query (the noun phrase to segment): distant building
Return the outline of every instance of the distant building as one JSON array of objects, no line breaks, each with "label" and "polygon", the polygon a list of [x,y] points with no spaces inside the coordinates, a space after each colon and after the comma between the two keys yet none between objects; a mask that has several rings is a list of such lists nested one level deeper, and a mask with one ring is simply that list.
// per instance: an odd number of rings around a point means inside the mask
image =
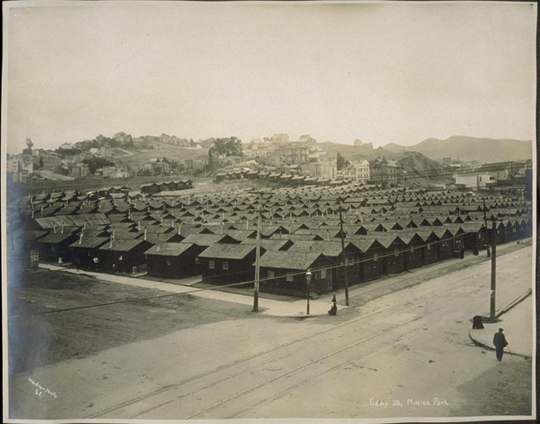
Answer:
[{"label": "distant building", "polygon": [[317,178],[333,179],[337,179],[337,166],[336,161],[320,161],[318,162],[314,162],[302,165],[301,167],[303,175],[306,175]]},{"label": "distant building", "polygon": [[394,185],[403,183],[404,175],[402,166],[396,161],[387,160],[384,155],[382,159],[377,159],[374,161],[369,162],[370,174],[370,180],[372,183],[392,186]]},{"label": "distant building", "polygon": [[114,150],[108,147],[104,146],[100,147],[95,155],[96,156],[105,158],[106,157],[114,157]]},{"label": "distant building", "polygon": [[494,176],[497,181],[506,181],[514,178],[518,172],[515,168],[513,162],[500,162],[498,163],[487,163],[482,165],[478,170],[480,172],[486,172]]},{"label": "distant building", "polygon": [[307,162],[309,148],[307,145],[303,145],[299,143],[290,143],[280,147],[275,153],[283,163],[288,164],[286,165],[302,164]]},{"label": "distant building", "polygon": [[466,173],[454,174],[456,185],[461,186],[475,190],[484,190],[492,188],[496,183],[497,181],[494,175],[486,172],[470,172]]},{"label": "distant building", "polygon": [[193,172],[197,170],[204,169],[206,165],[206,160],[202,160],[188,159],[189,160],[185,160],[185,170]]},{"label": "distant building", "polygon": [[69,175],[75,178],[84,178],[89,176],[90,174],[89,168],[88,164],[80,163],[76,163],[78,164],[73,164],[69,166]]},{"label": "distant building", "polygon": [[268,139],[273,144],[282,144],[290,142],[289,135],[285,133],[279,133],[274,135]]},{"label": "distant building", "polygon": [[61,166],[62,158],[60,155],[54,152],[46,153],[45,152],[39,157],[41,157],[43,164],[43,169],[54,171],[55,170],[59,167]]},{"label": "distant building", "polygon": [[337,171],[337,179],[350,180],[356,182],[364,183],[368,183],[370,180],[370,166],[369,161],[365,160],[363,161],[350,163],[347,167],[341,170]]},{"label": "distant building", "polygon": [[164,158],[155,158],[151,159],[149,164],[151,169],[152,173],[157,174],[170,174],[170,164],[166,157],[162,157]]},{"label": "distant building", "polygon": [[358,139],[357,138],[354,142],[354,146],[357,147],[362,147],[363,145],[363,144],[362,140]]},{"label": "distant building", "polygon": [[125,178],[130,176],[130,173],[122,169],[115,166],[108,166],[106,167],[100,168],[96,170],[96,175],[99,175],[104,177],[105,178]]}]

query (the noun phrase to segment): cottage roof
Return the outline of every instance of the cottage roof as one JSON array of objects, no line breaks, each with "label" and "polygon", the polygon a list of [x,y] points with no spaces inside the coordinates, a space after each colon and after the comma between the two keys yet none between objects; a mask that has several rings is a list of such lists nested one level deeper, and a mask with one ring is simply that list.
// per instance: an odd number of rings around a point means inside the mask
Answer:
[{"label": "cottage roof", "polygon": [[[261,239],[260,244],[261,248],[267,250],[286,250],[288,245],[292,245],[292,241],[285,239]],[[242,241],[241,244],[246,245],[252,245],[256,246],[257,240],[248,238]]]},{"label": "cottage roof", "polygon": [[63,233],[51,233],[44,237],[39,240],[40,243],[55,244],[57,244],[76,236],[71,232],[65,232]]},{"label": "cottage roof", "polygon": [[141,239],[116,239],[112,241],[112,247],[110,243],[107,243],[99,248],[101,250],[116,251],[120,251],[127,252],[144,243],[149,243]]},{"label": "cottage roof", "polygon": [[195,244],[185,243],[169,243],[165,242],[161,243],[155,245],[144,253],[148,255],[161,256],[178,256],[192,248]]},{"label": "cottage roof", "polygon": [[278,251],[269,251],[260,257],[260,266],[267,268],[287,269],[294,270],[305,270],[309,268],[323,255],[319,252],[308,253],[302,252]]},{"label": "cottage roof", "polygon": [[[295,241],[288,251],[291,252],[317,253],[321,253],[325,256],[333,258],[341,255],[342,251],[342,246],[340,241]],[[345,241],[345,249],[348,249],[352,245],[349,241]]]},{"label": "cottage roof", "polygon": [[71,244],[70,247],[75,248],[99,248],[110,240],[108,237],[86,236],[83,235],[82,240],[77,241]]},{"label": "cottage roof", "polygon": [[191,243],[195,244],[199,246],[211,246],[215,244],[220,243],[220,247],[221,246],[226,243],[232,243],[236,241],[236,240],[227,235],[205,234],[189,234],[181,243]]},{"label": "cottage roof", "polygon": [[199,253],[199,258],[209,258],[228,259],[239,260],[243,259],[248,255],[255,250],[256,247],[253,245],[241,244],[215,244],[205,249],[200,255]]}]

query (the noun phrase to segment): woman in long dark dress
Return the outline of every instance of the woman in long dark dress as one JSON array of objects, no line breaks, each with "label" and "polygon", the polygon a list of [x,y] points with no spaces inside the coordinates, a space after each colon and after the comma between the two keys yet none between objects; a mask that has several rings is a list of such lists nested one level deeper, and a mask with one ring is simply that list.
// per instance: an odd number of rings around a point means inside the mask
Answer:
[{"label": "woman in long dark dress", "polygon": [[331,315],[335,316],[337,313],[337,303],[335,295],[334,295],[332,299],[332,306],[330,310],[327,312]]}]

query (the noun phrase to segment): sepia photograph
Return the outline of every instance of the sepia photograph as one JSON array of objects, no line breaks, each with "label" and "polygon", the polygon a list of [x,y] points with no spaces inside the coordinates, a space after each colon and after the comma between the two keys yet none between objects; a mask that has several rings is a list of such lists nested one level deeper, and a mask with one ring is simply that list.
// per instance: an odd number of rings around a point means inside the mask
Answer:
[{"label": "sepia photograph", "polygon": [[1,188],[3,422],[171,423],[193,421],[323,423],[473,422],[480,421],[536,422],[537,94],[537,6],[536,2],[440,1],[32,1],[3,1]]}]

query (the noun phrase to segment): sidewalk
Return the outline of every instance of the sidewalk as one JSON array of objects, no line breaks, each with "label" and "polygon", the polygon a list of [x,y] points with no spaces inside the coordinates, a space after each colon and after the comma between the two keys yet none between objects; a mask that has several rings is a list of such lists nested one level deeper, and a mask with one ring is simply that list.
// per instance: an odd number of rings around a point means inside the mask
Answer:
[{"label": "sidewalk", "polygon": [[[213,289],[192,287],[193,285],[198,283],[199,277],[193,277],[185,281],[164,282],[146,278],[140,278],[87,271],[76,271],[75,269],[49,264],[39,263],[40,268],[52,270],[59,270],[76,274],[92,276],[101,280],[144,288],[156,289],[171,293],[184,293],[199,297],[251,306],[253,305],[253,290],[245,290],[243,294],[238,290],[231,291],[217,286]],[[355,307],[353,299],[363,295],[371,296],[377,293],[382,294],[386,291],[391,291],[393,286],[398,285],[408,284],[412,281],[420,281],[426,278],[436,278],[436,272],[442,272],[449,268],[460,267],[466,264],[472,265],[488,260],[482,251],[478,257],[468,253],[464,259],[452,259],[416,269],[412,271],[386,277],[350,287],[349,294],[351,301],[351,307]],[[307,318],[306,299],[301,299],[284,296],[280,296],[283,300],[270,299],[261,294],[259,298],[259,307],[261,315],[279,317]],[[316,300],[310,300],[310,317],[321,316],[326,316],[331,306],[331,300],[334,293],[331,292],[321,296]],[[343,289],[336,291],[338,303],[338,315],[340,310],[346,309]],[[498,246],[499,255],[511,248],[515,247],[517,243],[513,242]]]},{"label": "sidewalk", "polygon": [[533,333],[532,328],[533,322],[533,318],[532,314],[533,308],[532,296],[528,296],[527,298],[499,317],[500,322],[492,323],[484,323],[484,329],[470,329],[470,336],[473,341],[487,349],[494,350],[493,341],[493,336],[500,328],[504,328],[504,333],[509,344],[504,350],[505,353],[511,353],[527,357],[532,357],[533,353]]},{"label": "sidewalk", "polygon": [[[137,287],[155,289],[171,293],[185,293],[194,296],[215,300],[235,303],[249,306],[253,306],[253,295],[246,295],[220,291],[218,286],[213,291],[206,288],[198,288],[140,278],[87,271],[77,271],[73,269],[50,264],[39,263],[39,268],[67,272],[75,274],[92,276],[103,281],[107,281]],[[306,318],[306,299],[299,300],[295,298],[293,301],[281,301],[259,297],[259,309],[262,315],[280,317]],[[314,300],[310,300],[310,317],[315,316],[326,315],[331,306],[330,302],[323,302]],[[194,284],[191,280],[189,284]]]}]

